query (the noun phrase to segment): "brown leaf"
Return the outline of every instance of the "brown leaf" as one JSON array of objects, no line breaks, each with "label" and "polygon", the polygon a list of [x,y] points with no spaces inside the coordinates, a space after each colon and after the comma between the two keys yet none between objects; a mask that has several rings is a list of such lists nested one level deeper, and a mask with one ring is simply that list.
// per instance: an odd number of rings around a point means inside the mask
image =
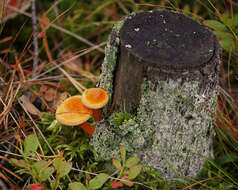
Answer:
[{"label": "brown leaf", "polygon": [[[9,19],[13,18],[19,14],[19,13],[14,10],[15,9],[22,11],[25,11],[30,5],[31,0],[1,0],[0,3],[0,23],[3,22],[4,22]],[[5,13],[4,15],[2,11],[5,11]]]},{"label": "brown leaf", "polygon": [[50,21],[49,17],[45,16],[41,17],[41,18],[39,22],[42,29],[42,30],[46,30],[49,26],[50,25]]},{"label": "brown leaf", "polygon": [[48,88],[47,87],[46,85],[41,85],[40,90],[40,92],[46,92]]},{"label": "brown leaf", "polygon": [[40,117],[44,116],[42,115],[44,114],[40,112],[30,101],[27,96],[23,95],[19,98],[19,99],[25,108],[28,112],[34,115],[36,115]]},{"label": "brown leaf", "polygon": [[45,92],[44,97],[46,101],[50,102],[54,100],[55,98],[55,94],[56,96],[55,90],[51,89],[50,89],[46,91]]}]

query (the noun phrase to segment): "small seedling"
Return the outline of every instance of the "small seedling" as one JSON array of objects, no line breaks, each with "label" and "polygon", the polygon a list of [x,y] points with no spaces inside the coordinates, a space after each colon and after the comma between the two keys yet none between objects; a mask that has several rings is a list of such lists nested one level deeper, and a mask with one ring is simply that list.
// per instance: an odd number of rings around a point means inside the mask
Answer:
[{"label": "small seedling", "polygon": [[114,113],[109,117],[109,121],[111,125],[115,126],[119,126],[131,119],[133,118],[133,116],[126,112],[121,112],[119,113]]},{"label": "small seedling", "polygon": [[116,169],[120,171],[120,172],[117,178],[121,179],[118,183],[117,180],[114,180],[112,186],[114,188],[121,187],[124,185],[129,186],[129,187],[133,186],[133,182],[131,180],[135,179],[140,173],[142,168],[142,165],[138,164],[139,162],[139,158],[135,157],[131,157],[126,160],[126,151],[124,146],[120,146],[121,158],[121,162],[119,159],[113,158],[112,161],[113,164]]},{"label": "small seedling", "polygon": [[[135,157],[131,157],[126,160],[126,151],[124,146],[120,146],[121,158],[122,162],[117,159],[112,159],[112,163],[117,170],[120,171],[118,176],[117,177],[118,180],[114,180],[112,184],[112,188],[115,188],[122,187],[125,185],[130,187],[134,185],[134,184],[131,180],[135,179],[140,173],[143,165],[139,165],[139,158]],[[89,181],[89,182],[86,186],[79,182],[76,182],[70,183],[68,189],[71,190],[75,190],[79,189],[86,190],[88,189],[93,190],[102,188],[102,187],[110,177],[109,176],[109,175],[104,173],[100,173],[95,177]]]}]

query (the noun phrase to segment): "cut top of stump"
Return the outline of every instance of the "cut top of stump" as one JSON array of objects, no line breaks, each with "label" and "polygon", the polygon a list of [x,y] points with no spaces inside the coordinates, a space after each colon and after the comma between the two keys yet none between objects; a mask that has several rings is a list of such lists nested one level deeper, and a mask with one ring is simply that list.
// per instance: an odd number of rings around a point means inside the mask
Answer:
[{"label": "cut top of stump", "polygon": [[172,69],[179,70],[198,68],[209,62],[213,55],[215,50],[215,37],[209,29],[203,25],[179,13],[170,12],[165,10],[153,10],[155,11],[141,12],[137,13],[126,20],[120,32],[121,45],[127,48],[130,53],[139,58],[139,60],[143,60],[153,67]]}]

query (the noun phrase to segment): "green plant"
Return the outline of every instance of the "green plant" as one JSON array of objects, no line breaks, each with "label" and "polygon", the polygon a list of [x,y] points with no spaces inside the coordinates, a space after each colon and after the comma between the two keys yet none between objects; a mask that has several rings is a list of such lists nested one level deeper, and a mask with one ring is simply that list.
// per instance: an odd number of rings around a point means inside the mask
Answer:
[{"label": "green plant", "polygon": [[230,51],[237,52],[238,50],[237,46],[238,44],[238,14],[236,14],[231,18],[229,17],[227,13],[225,13],[219,16],[220,20],[221,21],[213,20],[206,20],[205,19],[204,24],[213,29],[215,34],[218,38],[221,46],[224,50],[228,52]]},{"label": "green plant", "polygon": [[[68,175],[72,168],[72,163],[65,160],[62,153],[58,155],[51,157],[43,156],[36,152],[39,146],[39,142],[37,136],[33,135],[28,135],[22,143],[20,138],[17,134],[16,137],[20,145],[19,151],[24,159],[18,159],[12,158],[9,160],[11,164],[20,168],[17,172],[21,174],[28,174],[32,177],[33,183],[30,188],[33,189],[39,187],[45,188],[50,187],[50,189],[55,190],[61,185],[61,179]],[[114,188],[120,187],[124,185],[133,186],[133,182],[131,180],[135,179],[140,173],[142,169],[142,165],[139,165],[139,159],[136,157],[131,157],[126,160],[126,151],[124,147],[120,145],[120,148],[122,163],[117,159],[113,159],[112,163],[115,167],[120,172],[117,178],[112,178],[116,180],[114,180],[112,186]],[[100,173],[93,178],[88,181],[85,185],[80,182],[73,182],[69,184],[68,188],[73,190],[76,189],[91,189],[89,190],[99,189],[103,186],[110,177],[105,173]],[[43,161],[42,158],[46,158]],[[121,182],[117,182],[118,179]]]},{"label": "green plant", "polygon": [[134,117],[130,114],[126,112],[121,112],[119,113],[115,113],[111,114],[111,115],[108,120],[109,120],[110,124],[114,126],[119,126],[128,121],[128,120],[133,118]]},{"label": "green plant", "polygon": [[[93,154],[94,155],[96,154],[94,150],[89,144],[90,137],[89,135],[85,135],[85,132],[80,129],[80,128],[76,126],[74,127],[64,126],[59,123],[54,117],[51,113],[44,113],[44,115],[41,119],[43,132],[47,135],[47,139],[50,144],[59,152],[63,151],[64,153],[64,157],[68,159],[70,161],[74,160],[81,161],[82,164],[89,161],[91,164],[94,160]],[[89,122],[93,123],[93,119],[90,119]],[[47,150],[47,147],[44,146],[44,150]]]},{"label": "green plant", "polygon": [[[56,190],[57,188],[60,184],[60,179],[66,176],[70,171],[72,167],[72,165],[70,162],[66,162],[62,155],[57,156],[54,158],[49,159],[41,160],[41,156],[36,152],[39,146],[39,142],[37,137],[34,135],[30,135],[25,138],[23,144],[20,139],[17,135],[17,140],[19,141],[20,145],[19,151],[22,155],[23,157],[24,158],[19,160],[14,158],[10,159],[10,163],[22,169],[18,169],[18,173],[23,174],[28,174],[32,176],[33,182],[33,186],[39,185],[39,186],[43,187],[45,186],[47,181],[48,181],[52,190]],[[55,179],[50,177],[56,172]]]},{"label": "green plant", "polygon": [[117,178],[120,179],[121,179],[118,183],[117,180],[114,180],[112,186],[113,188],[122,187],[123,185],[123,184],[130,187],[133,186],[133,182],[130,182],[139,175],[142,169],[142,165],[138,164],[139,162],[139,158],[135,157],[131,157],[127,159],[126,158],[126,151],[124,146],[120,146],[121,158],[121,163],[118,159],[114,158],[113,157],[112,162],[115,168],[120,172]]},{"label": "green plant", "polygon": [[[140,173],[142,168],[142,165],[138,164],[140,160],[136,157],[131,157],[126,160],[126,152],[125,147],[121,146],[120,147],[120,148],[122,163],[117,159],[112,159],[112,163],[119,172],[117,178],[113,178],[114,180],[112,184],[112,188],[124,187],[122,186],[125,185],[130,187],[134,185],[134,184],[131,180],[135,179]],[[79,182],[74,182],[69,184],[69,190],[73,190],[80,189],[84,190],[89,189],[101,189],[108,179],[110,178],[108,174],[104,173],[101,173],[89,181],[90,182],[86,185],[85,185]],[[116,181],[120,180],[119,181],[119,182]]]},{"label": "green plant", "polygon": [[[121,162],[117,159],[112,159],[112,163],[115,168],[119,171],[117,178],[113,178],[114,180],[112,184],[112,188],[116,188],[121,187],[125,185],[130,187],[134,185],[134,184],[131,180],[135,179],[140,173],[142,169],[142,165],[138,164],[140,160],[136,157],[131,157],[126,160],[126,151],[124,146],[120,146],[120,149],[122,162]],[[84,190],[89,189],[100,189],[106,182],[109,178],[109,175],[104,173],[100,173],[95,177],[89,181],[89,182],[86,186],[79,182],[74,182],[69,184],[69,189],[72,190],[80,189]]]}]

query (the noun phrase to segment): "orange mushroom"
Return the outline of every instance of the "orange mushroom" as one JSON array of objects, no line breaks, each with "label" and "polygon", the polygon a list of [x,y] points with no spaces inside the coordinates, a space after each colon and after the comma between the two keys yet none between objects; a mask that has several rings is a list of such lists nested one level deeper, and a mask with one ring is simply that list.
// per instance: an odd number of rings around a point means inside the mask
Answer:
[{"label": "orange mushroom", "polygon": [[102,119],[102,118],[99,108],[101,108],[105,106],[108,102],[109,98],[107,92],[100,88],[92,88],[85,90],[83,94],[82,95],[82,101],[85,106],[92,109],[93,111],[93,117],[95,121],[98,121]]},{"label": "orange mushroom", "polygon": [[[81,100],[82,99],[80,95],[76,95],[68,98],[64,101],[57,107],[56,114],[56,119],[61,123],[68,126],[74,126],[82,124],[88,120],[92,114],[92,109],[88,108],[85,106],[83,104]],[[84,124],[84,127],[82,127],[83,130],[89,134],[92,135],[93,132],[92,131],[93,126],[89,126],[91,127],[90,130],[87,130]]]},{"label": "orange mushroom", "polygon": [[82,95],[82,101],[85,106],[92,109],[97,109],[101,108],[107,104],[109,99],[107,92],[100,88],[92,88],[85,90]]},{"label": "orange mushroom", "polygon": [[102,89],[98,88],[91,88],[84,91],[82,96],[79,95],[73,96],[69,98],[64,101],[57,107],[56,114],[56,119],[61,123],[65,125],[71,126],[80,125],[81,128],[87,133],[92,136],[93,133],[95,129],[95,127],[90,124],[91,123],[85,122],[91,117],[89,116],[93,115],[95,121],[98,121],[102,119],[99,108],[101,108],[106,105],[109,99],[107,92]]}]

